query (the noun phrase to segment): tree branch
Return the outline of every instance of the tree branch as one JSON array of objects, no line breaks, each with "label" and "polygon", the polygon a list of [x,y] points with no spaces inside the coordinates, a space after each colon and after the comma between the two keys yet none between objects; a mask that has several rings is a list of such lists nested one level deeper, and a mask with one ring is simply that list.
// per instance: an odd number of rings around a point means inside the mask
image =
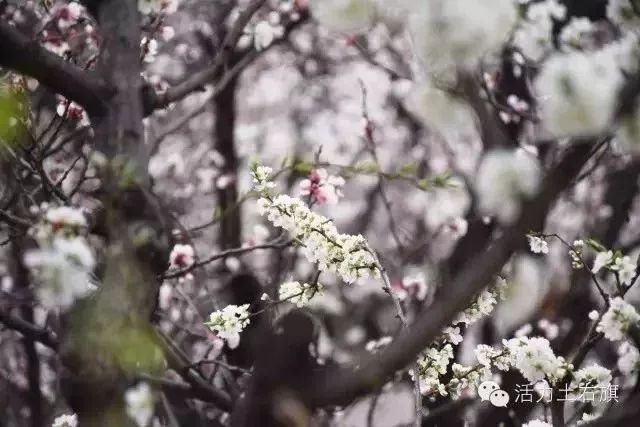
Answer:
[{"label": "tree branch", "polygon": [[0,66],[4,67],[34,78],[51,90],[81,105],[91,114],[100,113],[104,107],[103,99],[109,95],[106,83],[91,72],[83,70],[65,61],[60,57],[46,50],[36,42],[5,22],[0,22]]},{"label": "tree branch", "polygon": [[212,82],[215,77],[222,71],[224,67],[231,59],[234,49],[243,33],[245,27],[256,12],[262,7],[266,0],[253,0],[239,16],[225,38],[220,51],[214,60],[211,66],[193,75],[183,82],[169,89],[163,94],[156,97],[154,104],[154,108],[162,108],[173,102],[183,98],[207,84]]},{"label": "tree branch", "polygon": [[586,142],[578,142],[571,146],[563,158],[548,174],[543,183],[541,193],[533,200],[523,205],[521,215],[517,223],[505,230],[501,237],[487,248],[475,262],[467,264],[462,271],[443,291],[439,300],[433,307],[420,315],[406,333],[400,335],[394,342],[378,355],[371,356],[360,362],[358,369],[348,368],[337,368],[314,380],[316,387],[305,392],[314,407],[345,404],[381,385],[395,372],[405,367],[440,334],[443,328],[461,311],[465,309],[477,293],[481,291],[500,270],[520,244],[523,237],[531,226],[545,217],[553,201],[571,182],[578,173],[590,155],[590,144]]},{"label": "tree branch", "polygon": [[0,310],[0,323],[4,324],[7,328],[17,331],[23,335],[41,343],[46,346],[56,351],[58,347],[58,341],[56,335],[51,331],[41,328],[14,315],[6,311]]}]

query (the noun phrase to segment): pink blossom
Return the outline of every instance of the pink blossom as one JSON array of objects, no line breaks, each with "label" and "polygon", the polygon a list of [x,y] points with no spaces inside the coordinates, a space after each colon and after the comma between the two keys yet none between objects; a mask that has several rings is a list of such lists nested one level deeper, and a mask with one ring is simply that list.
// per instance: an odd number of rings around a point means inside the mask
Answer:
[{"label": "pink blossom", "polygon": [[307,179],[303,180],[300,184],[300,195],[304,197],[308,196],[312,203],[322,204],[326,203],[331,204],[336,204],[339,198],[343,196],[341,188],[344,186],[345,182],[343,178],[339,176],[329,175],[325,169],[313,169],[310,173]]},{"label": "pink blossom", "polygon": [[170,254],[170,267],[175,268],[180,268],[180,269],[189,267],[194,264],[194,250],[192,246],[188,245],[176,244]]},{"label": "pink blossom", "polygon": [[413,297],[419,301],[423,301],[427,297],[428,287],[424,276],[421,272],[417,274],[405,276],[402,280],[392,283],[393,290],[400,300],[404,300],[409,296]]}]

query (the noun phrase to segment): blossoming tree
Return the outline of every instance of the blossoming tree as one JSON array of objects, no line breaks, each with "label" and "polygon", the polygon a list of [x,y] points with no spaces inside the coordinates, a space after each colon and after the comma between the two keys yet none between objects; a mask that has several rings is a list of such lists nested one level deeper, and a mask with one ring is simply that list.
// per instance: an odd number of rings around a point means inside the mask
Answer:
[{"label": "blossoming tree", "polygon": [[319,425],[512,426],[629,425],[638,416],[640,357],[639,303],[640,201],[640,5],[634,0],[137,0],[0,0],[0,399],[3,426],[304,426]]}]

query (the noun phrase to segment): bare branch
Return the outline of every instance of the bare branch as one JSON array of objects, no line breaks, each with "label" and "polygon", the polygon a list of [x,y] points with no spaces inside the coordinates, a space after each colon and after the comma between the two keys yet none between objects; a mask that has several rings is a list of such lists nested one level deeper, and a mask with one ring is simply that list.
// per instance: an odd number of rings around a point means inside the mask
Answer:
[{"label": "bare branch", "polygon": [[185,81],[180,84],[169,89],[163,95],[159,96],[154,104],[156,108],[160,108],[183,98],[189,94],[201,88],[205,85],[212,82],[214,78],[218,75],[229,62],[239,39],[242,35],[245,27],[256,12],[262,7],[266,0],[253,0],[238,17],[225,39],[221,48],[212,65],[206,69],[195,74]]},{"label": "bare branch", "polygon": [[17,331],[23,335],[41,343],[50,348],[56,350],[58,346],[58,340],[55,334],[48,330],[39,327],[16,316],[6,311],[0,310],[0,323],[4,324],[7,328]]}]

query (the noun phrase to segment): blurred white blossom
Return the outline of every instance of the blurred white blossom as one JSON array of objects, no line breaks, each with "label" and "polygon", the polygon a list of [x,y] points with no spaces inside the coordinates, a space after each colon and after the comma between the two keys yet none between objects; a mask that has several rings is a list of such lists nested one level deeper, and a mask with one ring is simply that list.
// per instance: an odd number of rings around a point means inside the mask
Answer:
[{"label": "blurred white blossom", "polygon": [[154,399],[150,385],[145,382],[140,382],[139,384],[126,390],[124,398],[126,405],[126,412],[129,417],[134,420],[139,427],[147,427],[149,426],[154,413]]},{"label": "blurred white blossom", "polygon": [[57,417],[55,419],[52,425],[52,427],[76,427],[78,426],[78,422],[77,415],[75,414],[65,414]]},{"label": "blurred white blossom", "polygon": [[537,95],[540,99],[542,123],[548,131],[557,136],[582,136],[597,135],[606,131],[612,123],[615,111],[618,89],[622,80],[622,75],[611,52],[607,51],[588,53],[576,51],[562,54],[555,54],[544,63],[535,84]]},{"label": "blurred white blossom", "polygon": [[50,244],[43,244],[40,248],[27,251],[24,258],[25,265],[32,270],[39,283],[35,290],[41,303],[47,308],[67,308],[78,298],[84,297],[91,292],[90,275],[95,265],[95,259],[93,253],[86,240],[82,237],[55,237]]},{"label": "blurred white blossom", "polygon": [[526,152],[501,150],[493,150],[484,156],[479,167],[476,179],[476,189],[479,200],[479,208],[483,214],[496,216],[502,223],[512,223],[519,214],[521,199],[533,197],[537,193],[541,179],[541,169],[537,159]]},{"label": "blurred white blossom", "polygon": [[444,77],[455,70],[455,66],[474,67],[483,55],[497,49],[505,41],[516,23],[517,13],[513,0],[432,0],[427,2],[418,2],[409,20],[409,28],[418,57],[423,61],[428,70]]}]

